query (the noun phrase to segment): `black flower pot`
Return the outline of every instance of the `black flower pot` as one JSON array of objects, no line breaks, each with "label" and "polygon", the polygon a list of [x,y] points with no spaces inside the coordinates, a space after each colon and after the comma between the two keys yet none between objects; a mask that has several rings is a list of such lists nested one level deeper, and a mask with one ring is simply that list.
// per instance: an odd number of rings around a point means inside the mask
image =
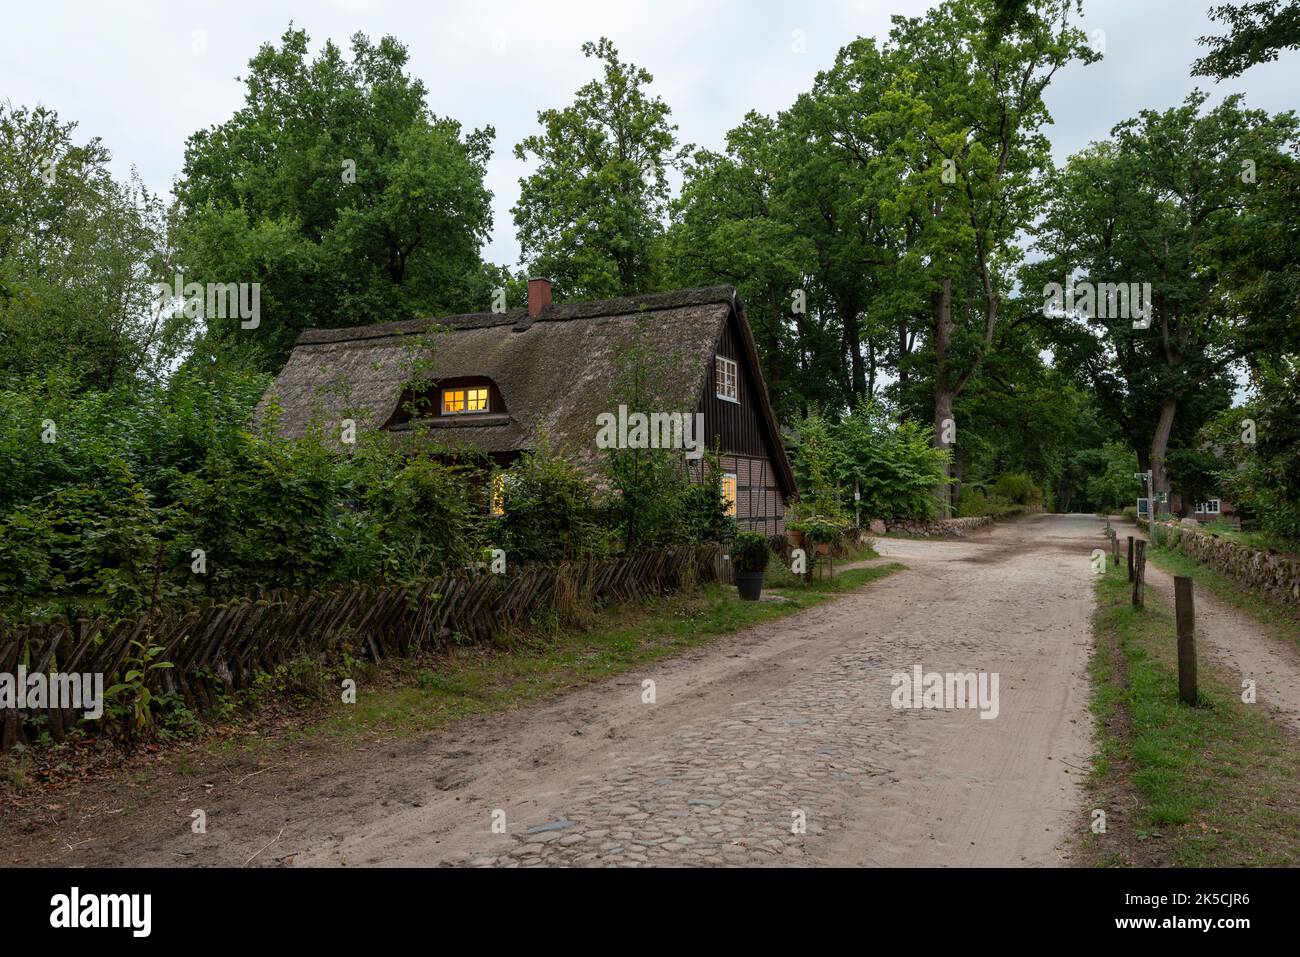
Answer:
[{"label": "black flower pot", "polygon": [[757,601],[760,597],[765,573],[761,571],[751,572],[741,572],[737,571],[734,576],[740,599],[748,601]]}]

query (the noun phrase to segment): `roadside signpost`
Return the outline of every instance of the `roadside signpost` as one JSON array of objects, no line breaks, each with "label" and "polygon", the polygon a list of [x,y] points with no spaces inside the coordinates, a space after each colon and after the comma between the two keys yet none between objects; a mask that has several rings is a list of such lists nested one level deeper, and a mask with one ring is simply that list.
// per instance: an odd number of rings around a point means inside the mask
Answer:
[{"label": "roadside signpost", "polygon": [[1148,470],[1144,472],[1133,473],[1133,479],[1144,481],[1146,494],[1145,498],[1139,497],[1137,501],[1137,516],[1154,520],[1154,511],[1155,498],[1152,487],[1152,471]]}]

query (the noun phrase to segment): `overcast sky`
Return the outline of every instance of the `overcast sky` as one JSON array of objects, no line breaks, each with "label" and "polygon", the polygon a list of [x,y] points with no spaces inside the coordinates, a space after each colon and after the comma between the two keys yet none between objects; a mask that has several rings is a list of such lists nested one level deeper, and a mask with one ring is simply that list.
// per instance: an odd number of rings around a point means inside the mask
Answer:
[{"label": "overcast sky", "polygon": [[[696,0],[524,2],[405,2],[374,0],[176,2],[125,0],[80,3],[38,0],[6,4],[0,47],[0,98],[16,106],[42,103],[79,124],[79,139],[101,136],[121,177],[134,166],[152,188],[167,192],[180,170],[185,138],[195,130],[225,121],[243,102],[243,87],[236,79],[261,43],[278,39],[290,21],[306,29],[316,49],[329,37],[345,48],[352,33],[393,34],[410,49],[410,70],[427,84],[431,109],[471,127],[494,126],[498,135],[487,183],[494,194],[495,226],[486,258],[514,266],[518,253],[511,213],[523,167],[512,155],[513,144],[536,129],[537,110],[562,105],[595,73],[595,63],[580,54],[581,42],[608,35],[624,56],[655,75],[654,90],[670,104],[683,141],[716,148],[750,108],[773,113],[787,106],[855,35],[885,37],[891,14],[917,14],[933,4],[914,0],[831,0],[797,3]],[[1085,0],[1083,27],[1104,32],[1104,61],[1061,73],[1047,92],[1056,127],[1051,134],[1058,161],[1142,109],[1174,106],[1198,83],[1217,99],[1244,90],[1248,105],[1273,111],[1297,108],[1300,56],[1286,52],[1279,62],[1253,68],[1240,80],[1217,84],[1189,75],[1189,65],[1199,54],[1196,37],[1218,31],[1205,14],[1213,0]]]}]

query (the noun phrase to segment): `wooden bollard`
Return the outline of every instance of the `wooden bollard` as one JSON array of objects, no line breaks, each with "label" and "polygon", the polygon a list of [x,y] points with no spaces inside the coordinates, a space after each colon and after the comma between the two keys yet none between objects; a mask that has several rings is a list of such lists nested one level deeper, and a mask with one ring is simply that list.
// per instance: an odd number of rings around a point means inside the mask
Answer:
[{"label": "wooden bollard", "polygon": [[1110,535],[1112,558],[1112,567],[1118,567],[1119,561],[1118,536],[1116,531],[1112,528],[1110,531]]},{"label": "wooden bollard", "polygon": [[1128,579],[1131,583],[1134,579],[1134,546],[1135,538],[1131,535],[1127,537],[1127,563]]},{"label": "wooden bollard", "polygon": [[1175,601],[1178,659],[1179,697],[1182,702],[1194,706],[1197,702],[1197,671],[1195,645],[1195,617],[1193,579],[1187,576],[1175,576]]},{"label": "wooden bollard", "polygon": [[1144,582],[1146,542],[1138,539],[1135,543],[1135,552],[1134,575],[1132,591],[1132,607],[1144,608],[1144,599],[1143,586]]}]

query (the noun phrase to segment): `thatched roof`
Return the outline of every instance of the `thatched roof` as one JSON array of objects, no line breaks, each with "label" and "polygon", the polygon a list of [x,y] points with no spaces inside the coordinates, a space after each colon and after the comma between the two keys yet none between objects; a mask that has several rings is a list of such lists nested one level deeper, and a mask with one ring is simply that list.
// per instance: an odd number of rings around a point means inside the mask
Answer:
[{"label": "thatched roof", "polygon": [[[711,360],[728,317],[736,312],[756,378],[760,378],[743,310],[731,286],[719,286],[636,297],[546,306],[531,320],[525,310],[463,315],[336,329],[307,330],[300,335],[288,361],[259,406],[256,421],[262,422],[269,401],[278,403],[277,433],[299,438],[315,425],[328,436],[337,436],[342,419],[356,419],[358,430],[387,428],[397,433],[424,433],[442,446],[467,445],[488,453],[508,453],[532,448],[544,434],[553,447],[585,466],[595,459],[596,415],[610,410],[619,354],[638,344],[669,362],[674,374],[659,377],[658,409],[692,412],[697,408]],[[505,402],[506,414],[468,418],[452,417],[397,424],[404,388],[414,381],[481,376],[495,382]],[[763,402],[782,470],[788,471],[770,408]]]}]

